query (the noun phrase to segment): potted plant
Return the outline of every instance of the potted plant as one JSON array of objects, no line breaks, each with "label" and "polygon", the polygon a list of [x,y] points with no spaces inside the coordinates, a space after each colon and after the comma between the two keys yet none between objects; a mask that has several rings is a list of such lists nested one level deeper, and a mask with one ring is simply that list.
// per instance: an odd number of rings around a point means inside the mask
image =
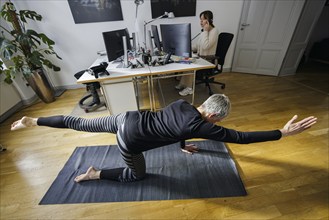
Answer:
[{"label": "potted plant", "polygon": [[[0,37],[0,56],[4,61],[8,60],[9,65],[6,64],[8,68],[6,69],[0,68],[0,73],[5,74],[4,81],[9,84],[13,82],[12,79],[18,74],[22,74],[29,84],[43,102],[47,103],[55,101],[54,91],[45,74],[45,66],[55,71],[59,71],[60,67],[54,65],[51,61],[46,58],[46,55],[54,55],[59,59],[61,59],[53,49],[54,41],[49,38],[43,33],[38,33],[33,30],[24,28],[28,19],[36,21],[42,21],[42,16],[34,11],[28,10],[20,10],[18,13],[13,3],[9,0],[4,3],[4,4],[0,12],[0,17],[6,21],[7,21],[11,29],[8,29],[0,24],[0,28],[1,32]],[[2,63],[1,58],[0,60],[0,66]]]}]

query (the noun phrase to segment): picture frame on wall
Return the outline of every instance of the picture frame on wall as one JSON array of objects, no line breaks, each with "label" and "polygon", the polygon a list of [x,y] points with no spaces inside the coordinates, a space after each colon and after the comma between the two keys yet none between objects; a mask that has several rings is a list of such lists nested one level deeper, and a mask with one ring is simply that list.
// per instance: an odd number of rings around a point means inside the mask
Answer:
[{"label": "picture frame on wall", "polygon": [[69,6],[71,10],[74,20],[76,24],[84,23],[101,22],[112,21],[116,21],[123,20],[121,4],[120,0],[68,0]]},{"label": "picture frame on wall", "polygon": [[179,17],[194,16],[196,15],[196,0],[151,0],[151,5],[152,17],[153,19],[158,17],[162,15],[166,12],[173,12],[175,17]]}]

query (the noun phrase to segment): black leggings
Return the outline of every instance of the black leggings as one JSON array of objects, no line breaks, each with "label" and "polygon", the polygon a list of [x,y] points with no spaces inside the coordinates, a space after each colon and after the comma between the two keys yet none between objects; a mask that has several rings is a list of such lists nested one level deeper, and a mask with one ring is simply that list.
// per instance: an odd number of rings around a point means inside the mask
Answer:
[{"label": "black leggings", "polygon": [[107,132],[116,134],[118,145],[121,155],[127,166],[127,167],[116,168],[112,169],[101,170],[100,175],[100,179],[106,179],[118,181],[123,182],[130,182],[138,180],[144,178],[146,169],[144,156],[142,153],[136,154],[130,152],[127,147],[123,138],[123,134],[125,123],[125,113],[120,114],[91,119],[86,119],[77,117],[69,116],[60,116],[42,117],[38,118],[37,124],[40,126],[45,126],[59,128],[68,128],[80,131],[95,132]]}]

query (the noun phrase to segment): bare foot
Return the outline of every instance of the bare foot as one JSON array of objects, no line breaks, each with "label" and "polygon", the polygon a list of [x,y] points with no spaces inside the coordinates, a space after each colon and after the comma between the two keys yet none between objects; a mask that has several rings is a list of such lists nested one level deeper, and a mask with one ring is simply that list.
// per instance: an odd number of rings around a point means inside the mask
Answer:
[{"label": "bare foot", "polygon": [[86,173],[80,175],[75,178],[74,181],[77,182],[85,181],[90,180],[100,179],[100,171],[95,169],[94,167],[89,167]]},{"label": "bare foot", "polygon": [[37,118],[33,118],[25,116],[22,119],[18,120],[13,123],[12,122],[11,129],[12,131],[22,129],[28,127],[36,126],[37,124]]}]

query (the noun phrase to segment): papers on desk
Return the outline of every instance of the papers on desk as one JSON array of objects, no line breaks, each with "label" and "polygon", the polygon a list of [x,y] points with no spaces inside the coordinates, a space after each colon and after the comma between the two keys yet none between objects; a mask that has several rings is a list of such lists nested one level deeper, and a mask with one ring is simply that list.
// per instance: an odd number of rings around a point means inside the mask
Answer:
[{"label": "papers on desk", "polygon": [[196,60],[197,59],[193,57],[191,58],[187,57],[183,57],[179,56],[171,55],[171,59],[173,62],[187,64],[194,63]]},{"label": "papers on desk", "polygon": [[[145,66],[142,68],[117,68],[118,63],[109,62],[106,69],[111,75],[102,75],[97,79],[86,71],[76,82],[80,83],[101,82],[99,81],[107,82],[116,83],[124,81],[122,80],[129,81],[133,78],[141,76],[164,75],[169,75],[173,73],[180,72],[189,72],[202,69],[207,69],[214,68],[215,65],[201,58],[197,59],[196,57],[195,62],[187,64],[173,63],[165,65],[151,66]],[[91,66],[95,66],[100,64],[103,57],[98,58]]]}]

